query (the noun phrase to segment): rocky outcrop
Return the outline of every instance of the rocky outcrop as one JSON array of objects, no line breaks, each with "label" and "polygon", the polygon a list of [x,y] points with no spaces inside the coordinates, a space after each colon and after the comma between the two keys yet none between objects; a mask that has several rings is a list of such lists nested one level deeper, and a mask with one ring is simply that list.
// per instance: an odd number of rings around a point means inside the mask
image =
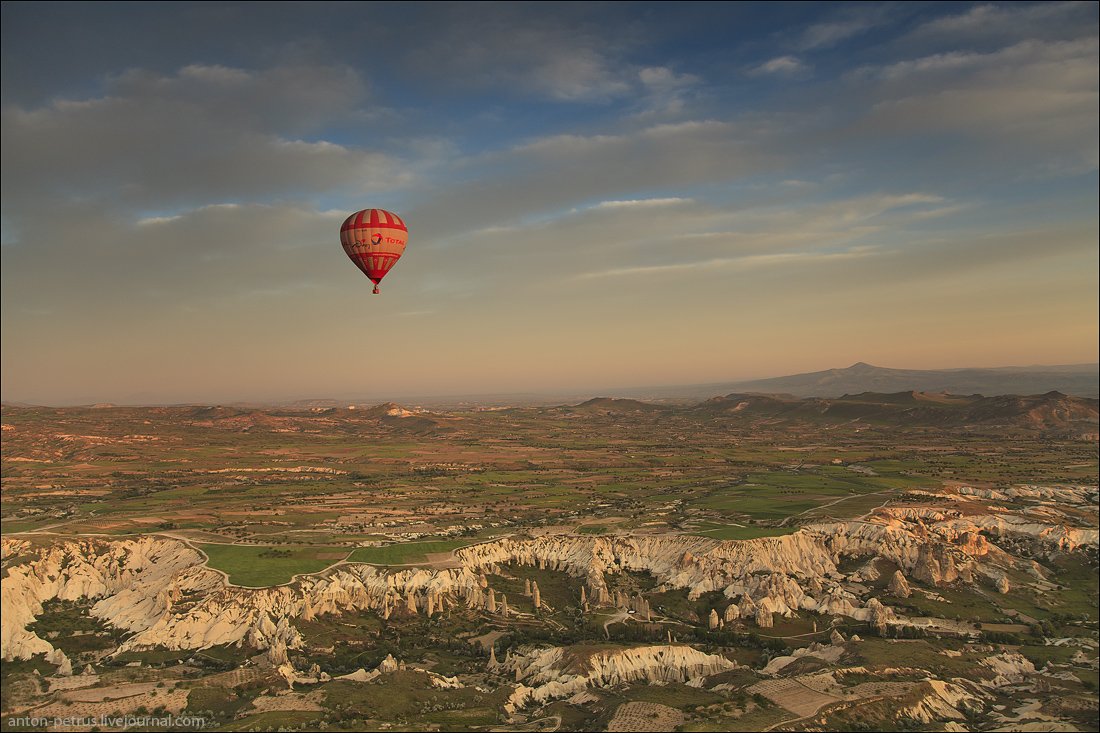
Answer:
[{"label": "rocky outcrop", "polygon": [[[745,619],[767,628],[775,614],[789,618],[801,612],[856,618],[883,628],[893,620],[893,612],[838,570],[838,562],[863,559],[861,578],[882,558],[898,566],[889,587],[890,596],[908,596],[907,575],[929,585],[968,584],[981,577],[1006,593],[1007,568],[1028,568],[987,538],[1023,538],[1055,552],[1097,546],[1097,532],[1038,520],[1052,516],[1042,505],[1023,515],[996,514],[964,515],[961,511],[909,506],[881,508],[867,520],[813,524],[786,536],[727,542],[685,535],[590,537],[566,535],[498,539],[457,550],[458,568],[386,570],[367,565],[344,564],[322,574],[299,576],[294,583],[272,588],[231,587],[221,573],[206,568],[203,555],[183,542],[162,538],[61,540],[42,548],[9,537],[3,540],[4,558],[19,557],[17,564],[7,564],[3,585],[0,651],[6,660],[53,652],[52,644],[27,629],[49,599],[94,598],[93,615],[131,634],[121,648],[197,649],[222,644],[247,644],[259,649],[299,647],[302,642],[293,622],[352,610],[376,612],[385,619],[395,614],[440,614],[457,603],[475,611],[494,613],[502,606],[485,573],[510,563],[558,570],[583,579],[581,604],[616,605],[649,619],[648,601],[642,596],[608,592],[607,577],[626,571],[651,573],[661,590],[685,589],[691,599],[716,590],[731,600],[717,619],[717,626]],[[534,607],[546,606],[535,582],[529,588]]]},{"label": "rocky outcrop", "polygon": [[292,663],[287,662],[277,668],[277,672],[284,678],[287,683],[288,687],[292,689],[295,684],[314,684],[331,681],[331,677],[328,673],[322,672],[317,664],[312,664],[308,671],[300,671],[295,668]]},{"label": "rocky outcrop", "polygon": [[484,543],[456,551],[456,556],[467,568],[478,569],[510,564],[549,568],[585,578],[590,602],[594,596],[603,604],[608,597],[604,576],[626,570],[650,573],[671,587],[689,588],[693,598],[714,590],[722,590],[732,582],[756,573],[778,572],[801,578],[825,575],[839,577],[829,552],[811,537],[800,532],[791,535],[753,540],[720,542],[704,538],[679,535],[597,538],[571,536],[547,536],[524,540],[510,538]]},{"label": "rocky outcrop", "polygon": [[981,659],[980,664],[992,671],[995,676],[992,680],[982,680],[980,683],[988,687],[996,688],[1022,684],[1034,678],[1036,671],[1034,664],[1019,653],[1004,653]]},{"label": "rocky outcrop", "polygon": [[934,586],[956,582],[959,576],[954,557],[941,545],[924,544],[919,549],[917,558],[910,571],[916,580]]},{"label": "rocky outcrop", "polygon": [[[53,652],[53,646],[26,628],[42,610],[42,602],[52,599],[98,598],[90,613],[114,626],[133,633],[119,648],[123,650],[163,647],[171,649],[199,649],[222,644],[246,644],[262,650],[278,644],[287,649],[300,647],[303,642],[292,621],[352,610],[371,610],[388,619],[394,612],[417,613],[444,608],[447,597],[465,602],[471,609],[482,610],[488,603],[480,589],[478,576],[465,569],[432,570],[412,569],[391,573],[366,565],[346,565],[323,575],[302,577],[293,585],[255,589],[229,586],[222,574],[204,567],[204,556],[180,541],[158,538],[106,542],[98,540],[66,541],[41,549],[33,560],[10,567],[3,581],[2,652],[5,659],[28,658],[36,654]],[[7,549],[27,554],[28,547]]]},{"label": "rocky outcrop", "polygon": [[[369,682],[379,677],[384,674],[406,669],[405,663],[397,660],[391,654],[387,654],[377,667],[369,671],[363,668],[358,669],[354,672],[336,677],[335,679],[339,679],[360,682]],[[296,675],[294,681],[307,681],[300,676]],[[284,673],[284,677],[288,676]]]},{"label": "rocky outcrop", "polygon": [[630,682],[643,681],[651,683],[687,682],[736,668],[737,664],[720,656],[707,654],[688,646],[661,645],[591,653],[580,659],[575,658],[584,651],[573,647],[567,651],[560,647],[536,649],[513,655],[505,665],[520,683],[504,707],[510,713],[531,703],[542,704],[549,700],[570,697],[590,687],[607,687]]},{"label": "rocky outcrop", "polygon": [[835,663],[844,655],[845,650],[842,646],[835,644],[830,646],[816,643],[812,643],[807,647],[796,649],[791,655],[777,657],[771,660],[760,672],[765,675],[771,676],[780,674],[787,666],[806,658],[815,658],[828,663]]},{"label": "rocky outcrop", "polygon": [[[5,660],[29,658],[36,654],[53,652],[52,645],[26,628],[42,611],[42,603],[51,600],[99,599],[91,613],[117,627],[143,635],[164,616],[171,613],[181,594],[205,592],[224,584],[223,576],[202,566],[204,559],[200,553],[179,542],[147,538],[106,542],[95,540],[69,540],[38,549],[32,560],[8,567],[0,596],[0,653]],[[4,556],[30,553],[35,550],[28,543],[4,539]]]},{"label": "rocky outcrop", "polygon": [[867,603],[866,608],[868,615],[865,620],[878,630],[880,634],[884,634],[888,623],[894,618],[894,614],[893,610],[882,604],[877,598],[871,598]]},{"label": "rocky outcrop", "polygon": [[758,606],[755,618],[756,625],[762,628],[772,628],[773,624],[773,613],[767,610],[762,606]]},{"label": "rocky outcrop", "polygon": [[899,710],[899,718],[906,718],[926,724],[936,722],[966,719],[966,711],[980,711],[982,707],[981,700],[968,692],[959,685],[939,680],[924,680],[916,693],[917,700]]},{"label": "rocky outcrop", "polygon": [[1011,537],[1016,536],[1034,539],[1054,550],[1062,552],[1072,552],[1082,547],[1096,547],[1100,542],[1100,529],[1070,527],[1063,524],[1040,521],[1024,515],[1006,514],[970,516],[941,523],[935,528],[946,534],[954,532],[983,532],[995,537]]},{"label": "rocky outcrop", "polygon": [[893,575],[887,590],[888,595],[898,598],[909,598],[912,593],[911,589],[903,573],[898,569]]}]

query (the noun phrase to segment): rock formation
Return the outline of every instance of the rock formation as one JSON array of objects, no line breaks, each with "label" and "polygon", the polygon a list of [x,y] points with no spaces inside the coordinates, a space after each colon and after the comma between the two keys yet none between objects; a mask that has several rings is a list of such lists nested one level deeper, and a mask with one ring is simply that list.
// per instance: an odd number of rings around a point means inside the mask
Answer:
[{"label": "rock formation", "polygon": [[710,655],[686,646],[661,645],[592,653],[581,664],[581,670],[576,673],[572,672],[561,647],[534,649],[513,656],[510,664],[515,673],[516,680],[522,682],[513,693],[504,709],[511,713],[529,703],[541,704],[551,699],[570,697],[589,687],[607,687],[634,681],[644,680],[650,683],[686,682],[736,668],[736,664],[720,656]]},{"label": "rock formation", "polygon": [[771,628],[773,625],[773,613],[762,607],[758,607],[756,612],[755,621],[760,628]]},{"label": "rock formation", "polygon": [[903,573],[898,569],[893,575],[887,590],[888,594],[894,597],[901,598],[906,598],[910,597],[912,592],[908,583]]},{"label": "rock formation", "polygon": [[[320,574],[299,576],[293,583],[265,589],[230,586],[222,573],[206,568],[204,556],[183,542],[164,538],[59,540],[43,547],[5,536],[2,543],[4,558],[21,557],[19,562],[5,567],[0,618],[0,651],[4,659],[24,659],[54,650],[51,644],[28,629],[49,599],[93,599],[92,615],[130,634],[121,648],[202,649],[213,645],[242,643],[264,650],[280,643],[290,650],[303,643],[293,623],[348,611],[372,611],[387,619],[394,612],[435,614],[456,603],[495,614],[496,600],[485,573],[506,564],[541,566],[583,579],[583,600],[607,606],[610,600],[606,577],[625,571],[650,573],[665,589],[684,588],[691,599],[716,590],[729,599],[718,625],[746,618],[767,624],[773,615],[791,616],[801,612],[856,618],[882,628],[893,620],[893,611],[846,581],[836,564],[842,560],[884,558],[900,568],[891,580],[889,594],[904,598],[907,574],[930,585],[969,584],[981,577],[1004,591],[1007,571],[1018,561],[995,544],[998,538],[1030,542],[1042,552],[1069,552],[1098,545],[1098,531],[1055,524],[1042,506],[1029,514],[975,514],[918,507],[886,507],[864,521],[813,524],[789,535],[740,541],[721,541],[685,535],[590,537],[559,535],[491,540],[456,551],[461,568],[435,570],[410,568],[394,571],[367,565],[344,564]],[[647,618],[649,604],[640,596],[630,599],[619,592],[615,603]],[[543,605],[535,583],[530,584],[535,607]]]}]

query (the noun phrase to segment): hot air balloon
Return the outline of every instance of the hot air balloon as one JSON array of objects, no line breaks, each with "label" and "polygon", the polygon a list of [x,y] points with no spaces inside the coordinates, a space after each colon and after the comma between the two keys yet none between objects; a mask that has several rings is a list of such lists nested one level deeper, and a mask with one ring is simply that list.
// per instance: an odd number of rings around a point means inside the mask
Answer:
[{"label": "hot air balloon", "polygon": [[342,224],[340,233],[343,250],[355,264],[374,284],[373,294],[379,294],[378,285],[402,255],[408,239],[408,230],[403,220],[395,214],[381,209],[365,209],[349,216]]}]

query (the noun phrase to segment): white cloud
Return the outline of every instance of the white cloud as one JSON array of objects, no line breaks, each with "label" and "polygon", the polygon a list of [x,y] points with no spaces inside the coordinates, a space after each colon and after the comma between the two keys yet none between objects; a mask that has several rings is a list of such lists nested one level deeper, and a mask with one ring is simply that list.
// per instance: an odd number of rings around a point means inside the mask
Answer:
[{"label": "white cloud", "polygon": [[576,278],[582,280],[630,276],[659,276],[696,271],[719,270],[741,271],[786,265],[811,265],[842,261],[872,256],[876,253],[871,248],[860,248],[842,252],[828,253],[805,252],[752,255],[742,257],[713,259],[693,262],[686,262],[662,265],[616,268],[578,274]]},{"label": "white cloud", "polygon": [[[220,203],[164,216],[151,216],[131,221],[90,205],[68,204],[65,217],[49,217],[39,222],[33,240],[4,252],[5,269],[22,274],[18,279],[4,279],[5,300],[42,304],[58,298],[74,301],[99,301],[98,308],[110,308],[112,303],[134,309],[238,296],[242,293],[285,292],[331,278],[343,264],[338,237],[339,221],[347,214],[316,211],[304,204],[271,205]],[[44,242],[49,242],[49,257],[39,256]]]},{"label": "white cloud", "polygon": [[451,87],[492,91],[512,96],[543,98],[566,102],[602,102],[628,94],[635,89],[637,77],[635,68],[621,59],[623,33],[610,37],[605,29],[566,8],[549,12],[537,6],[510,6],[499,3],[489,12],[469,12],[468,8],[440,9],[446,20],[420,32],[407,60],[410,66],[444,81]]},{"label": "white cloud", "polygon": [[973,44],[979,42],[1010,43],[1023,38],[1042,39],[1062,38],[1095,32],[1096,17],[1095,2],[1036,2],[1031,3],[985,4],[971,6],[961,13],[937,17],[922,24],[912,32],[911,39],[925,43],[943,42]]},{"label": "white cloud", "polygon": [[802,51],[813,51],[831,48],[843,42],[890,21],[896,10],[888,5],[866,3],[844,7],[838,12],[832,13],[832,17],[804,28],[794,43],[795,47]]},{"label": "white cloud", "polygon": [[173,215],[169,216],[157,216],[143,217],[137,220],[137,225],[142,226],[152,226],[169,223],[180,219],[180,215]]},{"label": "white cloud", "polygon": [[858,84],[867,83],[871,103],[863,128],[894,136],[947,131],[972,135],[975,150],[996,147],[993,164],[1015,163],[1019,173],[1054,168],[1082,172],[1096,167],[1098,156],[1097,89],[1100,84],[1097,38],[1069,41],[1024,41],[989,53],[957,52],[931,55],[859,70],[852,78]]},{"label": "white cloud", "polygon": [[90,99],[61,99],[35,110],[9,105],[2,111],[6,205],[34,208],[60,196],[77,195],[111,200],[111,205],[150,209],[236,198],[244,199],[342,187],[362,190],[403,185],[410,173],[385,153],[301,137],[353,113],[366,101],[366,87],[356,72],[344,67],[279,67],[256,71],[194,64],[169,75],[134,69],[110,79],[105,95]]},{"label": "white cloud", "polygon": [[796,57],[789,55],[774,58],[751,69],[749,73],[753,75],[770,75],[793,76],[803,75],[809,71],[809,67]]},{"label": "white cloud", "polygon": [[701,81],[699,77],[691,74],[679,74],[666,67],[644,67],[638,73],[639,79],[646,87],[655,92],[664,93],[696,85]]},{"label": "white cloud", "polygon": [[691,203],[691,199],[679,197],[670,197],[666,198],[639,199],[627,200],[615,200],[603,201],[590,208],[598,209],[615,209],[638,208],[667,207],[687,203]]}]

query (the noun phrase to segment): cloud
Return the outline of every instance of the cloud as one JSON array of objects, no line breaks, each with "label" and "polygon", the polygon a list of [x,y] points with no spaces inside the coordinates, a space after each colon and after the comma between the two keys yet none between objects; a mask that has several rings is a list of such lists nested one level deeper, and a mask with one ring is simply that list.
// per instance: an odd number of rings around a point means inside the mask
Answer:
[{"label": "cloud", "polygon": [[663,276],[675,273],[686,273],[694,271],[712,270],[744,271],[765,267],[789,265],[810,266],[871,256],[875,253],[871,250],[865,248],[832,253],[816,253],[808,252],[755,255],[662,265],[617,268],[580,274],[575,277],[582,280],[629,276]]},{"label": "cloud", "polygon": [[809,67],[796,57],[789,55],[777,57],[772,59],[751,69],[749,73],[752,75],[770,75],[793,76],[805,75],[809,71]]},{"label": "cloud", "polygon": [[863,130],[871,129],[891,135],[950,132],[970,134],[977,149],[995,146],[1002,159],[1005,145],[1011,145],[1011,155],[998,163],[1026,164],[1033,170],[1049,170],[1053,166],[1064,170],[1081,172],[1095,168],[1098,160],[1097,88],[1100,81],[1097,38],[1058,42],[1024,41],[990,53],[957,52],[937,54],[859,70],[852,77],[858,81],[869,80],[870,104]]},{"label": "cloud", "polygon": [[841,9],[830,18],[804,28],[794,42],[794,46],[801,51],[815,51],[831,48],[885,23],[889,22],[893,9],[884,5],[861,4]]},{"label": "cloud", "polygon": [[263,205],[214,204],[164,217],[146,217],[135,221],[91,205],[73,204],[66,208],[66,216],[43,219],[34,229],[32,240],[4,250],[4,302],[38,307],[53,302],[82,303],[97,311],[116,310],[150,314],[183,306],[294,290],[338,278],[343,257],[336,235],[343,212],[319,212],[305,204]]},{"label": "cloud", "polygon": [[[823,265],[888,250],[911,239],[910,225],[921,225],[926,213],[946,205],[942,196],[921,192],[875,194],[830,201],[802,201],[799,194],[787,194],[792,200],[769,206],[715,204],[686,199],[657,199],[606,202],[500,230],[480,230],[455,239],[455,246],[446,250],[446,259],[435,263],[457,280],[482,294],[516,288],[527,293],[569,282],[605,278],[657,274],[688,278],[712,272],[803,265]],[[492,273],[506,271],[510,276],[504,283]],[[779,182],[776,189],[788,190]]]},{"label": "cloud", "polygon": [[[827,267],[829,287],[873,290],[906,284],[972,278],[975,272],[1000,273],[991,279],[1011,284],[1024,267],[1038,268],[1042,262],[1095,257],[1096,223],[1062,223],[1021,231],[1004,228],[994,231],[945,230],[935,235],[891,232],[896,223],[874,231],[867,243],[835,247],[835,242],[858,240],[853,231],[827,242],[800,234],[805,222],[798,212],[789,212],[787,229],[773,231],[775,239],[811,247],[807,249],[697,258],[690,258],[691,251],[684,251],[673,261],[645,265],[613,266],[573,273],[569,279],[579,282],[649,277],[676,278],[694,283],[705,277],[721,277],[747,271],[767,271],[771,277],[789,278],[787,288],[807,277],[823,278]],[[1027,280],[1016,280],[1016,287],[1027,288]],[[1044,242],[1042,249],[1034,246],[1036,241]]]},{"label": "cloud", "polygon": [[799,44],[800,49],[811,50],[830,47],[870,29],[872,24],[863,21],[854,20],[850,21],[822,23],[813,25],[806,29]]},{"label": "cloud", "polygon": [[519,97],[533,97],[565,102],[603,102],[626,95],[636,88],[637,70],[622,60],[624,39],[630,35],[628,28],[620,28],[617,34],[610,36],[596,18],[590,17],[579,8],[555,8],[553,12],[537,6],[509,6],[499,4],[480,8],[481,12],[470,13],[471,8],[437,8],[445,18],[420,34],[406,61],[412,66],[454,88],[490,92]]},{"label": "cloud", "polygon": [[409,218],[415,214],[420,223],[418,229],[429,240],[454,237],[457,223],[461,231],[492,227],[514,226],[533,216],[543,218],[602,200],[632,200],[673,198],[659,192],[682,186],[734,180],[775,167],[784,156],[768,138],[768,129],[749,128],[718,120],[698,120],[669,124],[651,125],[638,130],[592,135],[567,134],[546,136],[467,160],[461,169],[466,183],[421,198]]},{"label": "cloud", "polygon": [[659,118],[672,119],[686,113],[690,104],[697,99],[703,80],[697,75],[686,73],[678,73],[666,66],[650,66],[641,68],[638,72],[638,78],[641,83],[641,88],[637,93],[637,99],[633,105],[635,117],[652,119]]},{"label": "cloud", "polygon": [[57,99],[45,107],[27,109],[12,105],[3,109],[4,180],[6,213],[16,205],[56,205],[71,196],[109,199],[112,206],[167,208],[235,199],[247,200],[343,187],[364,191],[402,184],[403,168],[387,153],[304,137],[354,113],[368,100],[366,86],[357,72],[345,67],[279,67],[255,71],[212,65],[189,65],[170,75],[134,69],[111,78],[104,95],[86,99]]},{"label": "cloud", "polygon": [[602,201],[591,208],[604,209],[647,208],[673,206],[686,203],[690,203],[691,199],[679,197],[671,197],[667,198],[636,199],[628,200],[616,200]]},{"label": "cloud", "polygon": [[925,44],[965,44],[972,47],[980,43],[1011,43],[1025,38],[1053,40],[1071,38],[1094,33],[1096,25],[1096,4],[1089,2],[1037,2],[1039,3],[983,4],[970,6],[964,12],[939,16],[923,23],[912,31],[908,40]]},{"label": "cloud", "polygon": [[683,112],[704,80],[696,74],[678,70],[671,64],[638,61],[654,57],[644,51],[653,46],[652,29],[642,31],[640,23],[623,17],[609,6],[502,4],[480,5],[474,13],[470,8],[453,9],[436,6],[445,19],[420,33],[405,61],[433,84],[444,85],[446,93],[480,94],[492,99],[540,100],[583,105],[621,103],[628,107],[631,114],[644,117],[673,116]]},{"label": "cloud", "polygon": [[656,93],[668,93],[672,91],[696,85],[700,82],[700,78],[692,74],[678,74],[669,68],[660,66],[642,68],[638,73],[639,79],[647,88]]}]

